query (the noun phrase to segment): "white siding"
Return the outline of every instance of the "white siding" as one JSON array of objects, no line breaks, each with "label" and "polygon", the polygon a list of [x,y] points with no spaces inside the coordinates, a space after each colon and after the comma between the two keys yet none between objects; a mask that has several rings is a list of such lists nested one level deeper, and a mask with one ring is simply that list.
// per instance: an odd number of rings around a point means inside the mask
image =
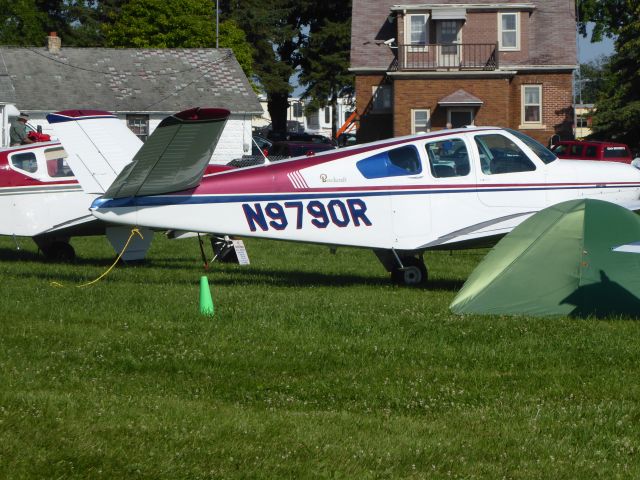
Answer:
[{"label": "white siding", "polygon": [[251,127],[251,116],[235,115],[231,115],[227,123],[216,148],[210,163],[225,164],[234,159],[251,154],[251,140],[252,136]]}]

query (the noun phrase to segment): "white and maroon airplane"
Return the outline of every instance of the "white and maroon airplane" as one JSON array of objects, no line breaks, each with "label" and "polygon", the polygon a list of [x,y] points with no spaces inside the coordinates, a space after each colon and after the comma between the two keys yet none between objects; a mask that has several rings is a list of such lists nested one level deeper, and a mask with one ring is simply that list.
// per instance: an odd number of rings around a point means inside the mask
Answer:
[{"label": "white and maroon airplane", "polygon": [[258,166],[224,171],[203,176],[209,157],[230,112],[218,109],[194,109],[165,119],[131,162],[90,209],[103,222],[141,226],[162,230],[168,229],[371,248],[398,283],[415,284],[426,280],[427,271],[421,256],[430,249],[452,249],[491,244],[534,213],[550,205],[574,198],[588,197],[611,201],[635,209],[640,208],[640,170],[621,163],[562,161],[542,145],[517,131],[491,127],[472,127],[401,137]]},{"label": "white and maroon airplane", "polygon": [[[88,210],[93,200],[103,193],[126,164],[130,163],[142,143],[124,124],[113,115],[103,112],[75,110],[56,113],[58,121],[66,123],[68,129],[74,128],[83,131],[93,139],[94,156],[85,156],[77,167],[72,170],[69,165],[69,156],[59,141],[48,141],[0,149],[0,210],[2,214],[0,225],[0,235],[32,237],[46,257],[61,260],[73,259],[75,252],[68,239],[73,236],[106,234],[115,249],[119,251],[129,235],[129,229],[118,225],[107,225],[93,217]],[[145,240],[136,238],[133,249],[124,259],[131,260],[143,258],[151,240],[151,235],[145,235]],[[83,190],[76,177],[76,171],[92,179],[91,189]],[[76,145],[75,151],[82,145]]]}]

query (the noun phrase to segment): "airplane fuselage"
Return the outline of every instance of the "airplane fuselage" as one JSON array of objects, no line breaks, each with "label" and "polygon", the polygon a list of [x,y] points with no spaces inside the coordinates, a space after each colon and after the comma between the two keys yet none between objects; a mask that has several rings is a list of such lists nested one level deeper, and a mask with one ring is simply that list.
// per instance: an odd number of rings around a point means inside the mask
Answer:
[{"label": "airplane fuselage", "polygon": [[0,235],[11,235],[32,237],[74,225],[78,226],[84,223],[97,223],[87,210],[97,195],[88,195],[84,193],[64,160],[66,153],[59,142],[44,142],[8,148],[0,150],[0,209],[3,213],[0,225]]},{"label": "airplane fuselage", "polygon": [[530,144],[513,132],[494,128],[468,128],[393,139],[336,150],[313,156],[205,176],[195,189],[170,194],[97,200],[92,207],[95,216],[105,221],[149,227],[351,246],[388,250],[417,252],[437,248],[456,248],[475,244],[479,239],[503,236],[529,216],[547,206],[573,198],[596,198],[624,204],[637,201],[640,195],[640,171],[628,165],[614,163],[562,161]]}]

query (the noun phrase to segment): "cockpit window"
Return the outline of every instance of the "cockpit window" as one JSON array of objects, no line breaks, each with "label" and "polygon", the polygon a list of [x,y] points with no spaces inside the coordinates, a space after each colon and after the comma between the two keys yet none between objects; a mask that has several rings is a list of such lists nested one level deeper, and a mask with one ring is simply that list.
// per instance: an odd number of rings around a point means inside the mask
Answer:
[{"label": "cockpit window", "polygon": [[464,176],[468,175],[470,171],[469,157],[466,146],[463,140],[455,138],[428,143],[425,146],[429,159],[431,172],[434,178],[438,178]]},{"label": "cockpit window", "polygon": [[475,140],[479,153],[482,172],[488,175],[533,171],[536,169],[535,165],[521,149],[511,139],[499,134],[489,134],[485,135],[476,135]]},{"label": "cockpit window", "polygon": [[406,145],[388,151],[382,152],[357,162],[356,166],[365,178],[371,179],[398,176],[411,175],[420,173],[422,169],[419,154],[417,148],[412,145]]},{"label": "cockpit window", "polygon": [[526,145],[546,164],[550,163],[553,161],[557,160],[556,154],[535,140],[528,136],[518,131],[510,129],[506,129],[508,131],[522,141]]},{"label": "cockpit window", "polygon": [[26,152],[24,153],[18,153],[11,156],[11,163],[14,168],[30,173],[35,173],[38,167],[36,157],[33,152]]},{"label": "cockpit window", "polygon": [[47,167],[47,172],[49,176],[54,178],[63,177],[69,177],[74,175],[71,169],[65,160],[68,155],[63,147],[55,147],[45,150],[45,156]]}]

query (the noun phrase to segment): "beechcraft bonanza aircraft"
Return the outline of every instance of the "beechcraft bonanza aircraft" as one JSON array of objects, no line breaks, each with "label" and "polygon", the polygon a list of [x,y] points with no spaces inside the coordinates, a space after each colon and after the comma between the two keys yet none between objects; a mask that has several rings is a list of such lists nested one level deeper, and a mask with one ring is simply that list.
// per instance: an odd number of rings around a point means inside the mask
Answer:
[{"label": "beechcraft bonanza aircraft", "polygon": [[95,200],[90,210],[97,218],[109,223],[141,226],[159,230],[168,229],[360,247],[372,249],[396,281],[412,285],[426,280],[427,271],[421,256],[430,249],[456,249],[492,243],[538,210],[568,199],[586,197],[603,199],[635,209],[640,208],[640,170],[621,163],[562,161],[540,144],[517,131],[488,127],[471,127],[396,138],[284,161],[204,175],[209,158],[229,114],[227,110],[202,108],[179,113],[164,120],[138,153],[135,160],[125,167],[101,198]]}]

